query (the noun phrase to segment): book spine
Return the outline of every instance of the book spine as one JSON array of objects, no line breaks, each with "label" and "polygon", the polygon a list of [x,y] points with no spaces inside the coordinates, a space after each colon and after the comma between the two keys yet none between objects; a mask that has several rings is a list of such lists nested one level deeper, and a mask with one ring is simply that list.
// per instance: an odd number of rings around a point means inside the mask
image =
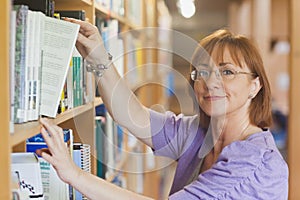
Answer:
[{"label": "book spine", "polygon": [[77,62],[75,57],[73,55],[72,60],[73,76],[73,99],[74,107],[77,107],[78,105],[77,90],[78,90],[77,87],[77,65],[76,61]]},{"label": "book spine", "polygon": [[34,53],[33,74],[33,88],[32,92],[33,104],[33,115],[35,121],[39,118],[40,109],[41,83],[41,78],[42,58],[42,47],[43,35],[42,33],[44,29],[44,22],[43,18],[46,16],[41,12],[35,12],[35,28],[35,34]]},{"label": "book spine", "polygon": [[25,116],[25,62],[26,54],[25,56],[26,50],[26,27],[28,10],[28,6],[22,5],[18,5],[14,6],[14,11],[15,9],[17,13],[16,20],[16,31],[15,64],[15,87],[14,110],[14,122],[17,123],[21,123],[25,122],[26,117]]},{"label": "book spine", "polygon": [[34,12],[30,10],[28,10],[27,23],[26,30],[27,28],[26,41],[26,49],[25,70],[25,113],[26,111],[25,117],[26,117],[25,121],[30,121],[34,119],[33,114],[33,100],[32,96],[33,82],[33,52],[35,36],[34,33],[35,25]]},{"label": "book spine", "polygon": [[13,133],[14,131],[14,107],[15,89],[15,79],[14,75],[15,71],[15,61],[16,35],[16,11],[14,10],[12,10],[10,14],[11,19],[10,24],[10,31],[11,35],[10,40],[10,57],[9,61],[10,61],[9,65],[10,69],[10,133]]},{"label": "book spine", "polygon": [[80,56],[77,57],[79,69],[80,74],[79,75],[79,81],[80,79],[79,84],[80,84],[79,87],[79,104],[82,105],[83,105],[84,101],[84,86],[83,81],[84,83],[83,70],[83,66],[82,57]]},{"label": "book spine", "polygon": [[69,68],[67,76],[67,95],[68,105],[68,109],[72,109],[74,107],[73,94],[73,89],[74,91],[73,84],[73,59],[71,59],[69,66]]},{"label": "book spine", "polygon": [[104,141],[105,137],[103,129],[104,129],[104,124],[102,123],[102,119],[101,117],[97,117],[95,121],[96,125],[96,129],[95,131],[96,137],[95,135],[96,141],[96,146],[97,164],[97,176],[104,179],[105,177],[106,169],[105,160],[104,150],[105,152]]}]

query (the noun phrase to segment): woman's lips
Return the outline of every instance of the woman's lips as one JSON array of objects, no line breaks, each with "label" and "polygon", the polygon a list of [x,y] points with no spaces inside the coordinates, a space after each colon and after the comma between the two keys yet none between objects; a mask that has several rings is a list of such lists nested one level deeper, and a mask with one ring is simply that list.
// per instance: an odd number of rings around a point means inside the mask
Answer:
[{"label": "woman's lips", "polygon": [[212,95],[214,96],[204,96],[204,99],[208,101],[215,101],[224,99],[226,96],[221,95],[223,96],[216,95]]}]

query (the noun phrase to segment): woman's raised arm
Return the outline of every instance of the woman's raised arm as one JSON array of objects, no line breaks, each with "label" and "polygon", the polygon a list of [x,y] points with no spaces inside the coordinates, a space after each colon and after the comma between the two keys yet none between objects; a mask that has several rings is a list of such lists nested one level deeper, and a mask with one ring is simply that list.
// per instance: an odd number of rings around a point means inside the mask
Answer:
[{"label": "woman's raised arm", "polygon": [[134,135],[148,146],[152,147],[150,124],[150,115],[148,109],[141,104],[135,95],[129,88],[124,80],[121,78],[113,64],[109,58],[109,55],[104,46],[102,38],[97,28],[90,23],[73,19],[66,18],[66,20],[80,25],[80,29],[76,45],[77,49],[86,60],[88,62],[95,65],[100,64],[105,64],[108,68],[103,71],[103,75],[100,77],[95,75],[98,88],[106,108],[114,120],[122,126],[126,128]]}]

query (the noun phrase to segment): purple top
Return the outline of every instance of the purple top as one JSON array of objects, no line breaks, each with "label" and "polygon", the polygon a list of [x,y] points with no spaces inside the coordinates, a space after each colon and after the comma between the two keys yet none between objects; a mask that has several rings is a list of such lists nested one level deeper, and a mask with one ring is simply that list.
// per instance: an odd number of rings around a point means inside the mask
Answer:
[{"label": "purple top", "polygon": [[275,144],[272,134],[268,131],[253,134],[245,140],[233,142],[229,145],[224,147],[217,160],[210,169],[200,174],[199,171],[203,156],[201,146],[205,148],[206,142],[204,144],[205,136],[205,130],[199,128],[198,116],[190,116],[176,115],[170,111],[163,114],[150,110],[151,127],[154,155],[170,157],[178,162],[173,183],[171,189],[169,199],[239,199],[286,200],[288,197],[288,168],[286,163],[279,152]]}]

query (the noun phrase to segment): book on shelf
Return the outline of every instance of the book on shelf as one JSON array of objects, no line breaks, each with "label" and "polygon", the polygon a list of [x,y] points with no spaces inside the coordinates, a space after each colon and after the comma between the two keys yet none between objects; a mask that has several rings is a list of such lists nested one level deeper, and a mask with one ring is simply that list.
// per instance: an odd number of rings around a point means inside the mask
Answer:
[{"label": "book on shelf", "polygon": [[87,73],[85,65],[84,60],[77,50],[78,49],[74,48],[67,75],[63,90],[61,94],[60,103],[58,111],[60,113],[68,109],[74,108],[93,101],[95,96],[92,82],[93,78],[91,73]]},{"label": "book on shelf", "polygon": [[125,4],[124,0],[95,0],[95,4],[101,7],[102,7],[110,12],[112,12],[118,15],[123,16],[124,16],[125,12],[124,7],[124,2]]},{"label": "book on shelf", "polygon": [[74,49],[79,29],[79,25],[65,21],[45,16],[42,12],[30,11],[26,5],[15,5],[14,10],[16,13],[16,27],[15,48],[15,55],[14,74],[11,78],[15,86],[14,97],[14,123],[21,123],[38,119],[40,115],[51,117],[56,117],[59,102],[69,67],[69,63]]},{"label": "book on shelf", "polygon": [[[94,100],[94,91],[92,82],[93,78],[91,73],[87,73],[85,66],[85,61],[79,53],[76,47],[73,52],[72,57],[70,64],[70,68],[68,73],[67,78],[65,89],[66,89],[64,93],[62,93],[61,106],[59,111],[63,113],[63,106],[67,104],[66,110],[70,108],[76,107],[85,104]],[[86,20],[85,10],[55,10],[55,13],[59,15],[61,18],[66,17],[78,19],[84,21]],[[66,99],[65,101],[62,99]]]},{"label": "book on shelf", "polygon": [[35,11],[40,11],[46,15],[52,17],[54,12],[54,8],[55,2],[52,0],[13,0],[13,4],[16,5],[24,5],[28,6],[30,10]]},{"label": "book on shelf", "polygon": [[141,17],[142,15],[142,7],[143,1],[137,0],[127,0],[127,6],[128,4],[127,11],[128,16],[127,16],[130,21],[131,22],[139,26],[143,25],[142,24],[143,17]]},{"label": "book on shelf", "polygon": [[[90,145],[86,144],[78,143],[74,143],[73,150],[73,159],[76,165],[82,169],[84,171],[91,173],[91,167]],[[75,200],[87,200],[87,198],[78,191],[76,190],[74,190],[74,192]]]},{"label": "book on shelf", "polygon": [[[10,57],[9,58],[9,71],[10,77],[13,77],[15,72],[14,73],[15,63],[15,53],[16,43],[15,45],[16,37],[16,11],[14,10],[12,10],[10,14],[10,21],[11,19],[10,27],[10,34],[9,53]],[[15,90],[15,86],[14,79],[12,78],[10,78],[10,121],[10,133],[13,133],[14,131],[14,104]]]},{"label": "book on shelf", "polygon": [[104,156],[104,163],[106,164],[105,177],[105,178],[109,179],[114,175],[116,170],[120,170],[121,165],[120,164],[124,155],[123,144],[124,144],[123,135],[124,133],[122,128],[115,122],[114,122],[112,118],[108,112],[106,112],[104,127],[104,152],[103,150]]},{"label": "book on shelf", "polygon": [[72,57],[72,61],[73,67],[72,65],[73,73],[73,101],[74,105],[72,106],[76,107],[79,106],[83,104],[83,61],[82,57],[76,48],[73,52]]},{"label": "book on shelf", "polygon": [[104,131],[105,127],[104,126],[105,122],[105,118],[102,116],[96,116],[95,119],[96,128],[95,133],[96,152],[97,164],[97,176],[104,179],[105,177],[106,169],[105,156],[104,151],[105,153],[105,135]]},{"label": "book on shelf", "polygon": [[22,153],[12,153],[11,156],[11,172],[14,178],[16,176],[19,182],[20,188],[20,190],[27,193],[30,199],[44,200],[44,193],[42,185],[42,179],[40,166],[38,158],[36,154],[34,153],[29,153],[26,152]]},{"label": "book on shelf", "polygon": [[85,10],[54,10],[56,11],[54,12],[59,14],[61,18],[65,17],[77,19],[84,21],[86,20]]},{"label": "book on shelf", "polygon": [[20,181],[21,183],[20,178],[18,175],[18,173],[12,172],[11,173],[11,186],[12,198],[10,199],[15,200],[29,200],[29,191],[27,191],[21,190]]},{"label": "book on shelf", "polygon": [[[45,160],[41,157],[38,157],[40,165],[41,171],[43,191],[44,191],[44,196],[46,200],[55,200],[59,199],[64,200],[68,200],[72,199],[73,189],[72,187],[65,183],[61,181],[52,165]],[[34,152],[38,149],[44,148],[48,148],[41,134],[40,133],[26,140],[26,151],[29,152]],[[70,152],[71,157],[72,155],[74,142],[73,141],[73,133],[72,129],[63,129],[64,141],[66,145],[67,145]]]}]

